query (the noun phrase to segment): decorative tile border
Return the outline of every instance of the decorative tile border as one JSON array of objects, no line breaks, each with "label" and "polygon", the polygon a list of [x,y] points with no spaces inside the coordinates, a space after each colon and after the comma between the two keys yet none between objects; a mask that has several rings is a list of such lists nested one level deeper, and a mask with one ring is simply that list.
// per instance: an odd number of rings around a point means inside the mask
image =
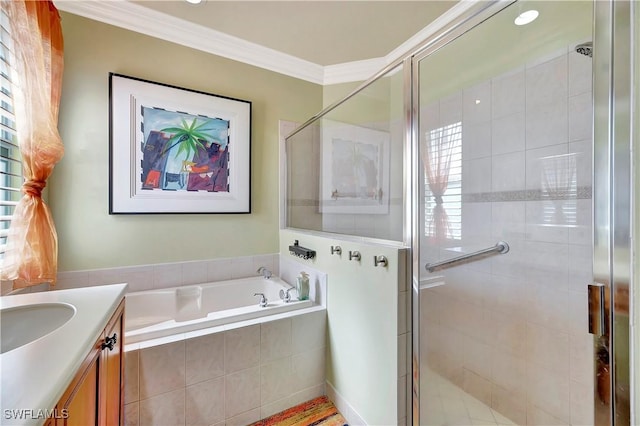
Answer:
[{"label": "decorative tile border", "polygon": [[567,200],[586,199],[592,199],[592,187],[579,187],[574,191],[561,191],[551,194],[548,192],[540,190],[522,190],[516,191],[488,192],[468,194],[462,194],[462,203],[487,202],[502,202],[525,201]]}]

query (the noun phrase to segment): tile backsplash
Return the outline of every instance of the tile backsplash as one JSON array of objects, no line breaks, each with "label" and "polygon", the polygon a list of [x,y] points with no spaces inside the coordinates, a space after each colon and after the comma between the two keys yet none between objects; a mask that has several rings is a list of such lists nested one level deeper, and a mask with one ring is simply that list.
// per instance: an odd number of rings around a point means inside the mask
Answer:
[{"label": "tile backsplash", "polygon": [[81,287],[122,283],[129,283],[128,292],[132,292],[225,280],[255,276],[258,268],[264,266],[271,270],[275,275],[279,275],[279,254],[262,255],[217,259],[201,261],[192,261],[149,265],[113,268],[78,271],[58,272],[58,282],[54,289],[65,289]]}]

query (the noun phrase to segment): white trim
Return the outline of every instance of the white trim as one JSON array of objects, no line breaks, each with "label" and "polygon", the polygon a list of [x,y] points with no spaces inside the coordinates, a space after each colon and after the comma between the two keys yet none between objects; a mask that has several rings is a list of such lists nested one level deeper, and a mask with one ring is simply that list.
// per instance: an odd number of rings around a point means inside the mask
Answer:
[{"label": "white trim", "polygon": [[439,17],[384,57],[324,66],[272,49],[196,24],[123,0],[107,1],[55,0],[56,7],[60,10],[161,39],[272,71],[321,85],[326,85],[367,80],[384,67],[401,58],[452,21],[473,7],[479,0],[460,1]]}]

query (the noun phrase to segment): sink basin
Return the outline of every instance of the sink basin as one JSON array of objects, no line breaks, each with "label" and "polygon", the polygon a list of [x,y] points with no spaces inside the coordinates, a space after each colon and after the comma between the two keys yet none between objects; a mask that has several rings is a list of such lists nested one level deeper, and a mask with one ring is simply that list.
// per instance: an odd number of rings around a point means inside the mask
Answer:
[{"label": "sink basin", "polygon": [[54,331],[62,326],[66,323],[75,315],[76,311],[75,306],[65,303],[44,303],[40,304],[33,304],[4,309],[0,310],[0,354],[13,350],[36,340]]}]

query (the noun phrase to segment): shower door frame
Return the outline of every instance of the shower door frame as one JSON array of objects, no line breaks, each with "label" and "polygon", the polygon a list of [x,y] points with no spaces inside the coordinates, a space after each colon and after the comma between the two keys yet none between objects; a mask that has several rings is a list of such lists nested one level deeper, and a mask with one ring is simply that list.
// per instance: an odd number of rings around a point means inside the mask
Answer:
[{"label": "shower door frame", "polygon": [[[629,319],[634,310],[630,289],[634,279],[632,263],[633,241],[631,237],[634,202],[632,179],[636,173],[632,159],[633,148],[632,119],[634,86],[632,56],[634,27],[631,1],[594,0],[593,38],[594,42],[593,104],[594,118],[593,145],[593,282],[604,284],[609,303],[603,303],[606,328],[604,337],[594,337],[594,414],[599,426],[632,425],[631,392],[632,351],[629,344]],[[405,87],[410,95],[406,101],[406,145],[405,164],[410,172],[410,182],[404,186],[410,196],[407,201],[407,239],[412,248],[411,269],[411,296],[412,340],[411,359],[413,381],[411,387],[411,421],[413,425],[420,425],[420,271],[423,266],[420,261],[420,214],[419,173],[420,169],[418,124],[419,114],[419,62],[516,1],[485,4],[471,9],[453,21],[437,36],[426,41],[405,59]],[[605,380],[598,380],[596,359],[603,346],[614,355],[607,358],[607,367],[612,374]],[[608,392],[611,397],[608,404],[598,404],[602,392]],[[629,306],[626,316],[609,307]]]}]

